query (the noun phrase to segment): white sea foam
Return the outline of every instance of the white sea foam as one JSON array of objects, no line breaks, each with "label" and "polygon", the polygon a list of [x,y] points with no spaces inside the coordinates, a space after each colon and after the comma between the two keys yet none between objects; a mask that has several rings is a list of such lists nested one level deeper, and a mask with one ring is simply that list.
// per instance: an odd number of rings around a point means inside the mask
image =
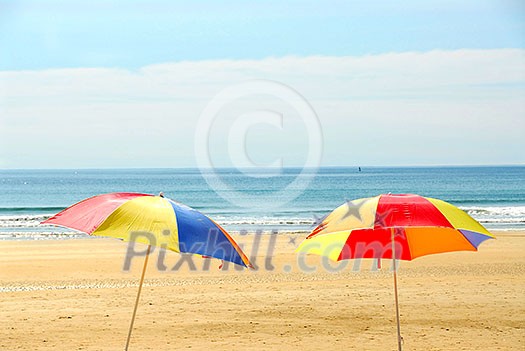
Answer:
[{"label": "white sea foam", "polygon": [[37,214],[33,215],[29,214],[23,214],[21,215],[0,215],[0,228],[8,228],[6,227],[15,228],[32,228],[41,226],[41,222],[47,219],[53,215],[51,214]]},{"label": "white sea foam", "polygon": [[463,210],[481,223],[512,223],[516,224],[520,223],[525,224],[525,206],[466,206],[460,208]]},{"label": "white sea foam", "polygon": [[214,220],[218,223],[224,226],[248,225],[255,226],[280,226],[287,225],[304,226],[308,226],[313,224],[314,220],[313,215],[311,218],[305,217],[272,217],[268,216],[258,217],[236,217],[214,216]]}]

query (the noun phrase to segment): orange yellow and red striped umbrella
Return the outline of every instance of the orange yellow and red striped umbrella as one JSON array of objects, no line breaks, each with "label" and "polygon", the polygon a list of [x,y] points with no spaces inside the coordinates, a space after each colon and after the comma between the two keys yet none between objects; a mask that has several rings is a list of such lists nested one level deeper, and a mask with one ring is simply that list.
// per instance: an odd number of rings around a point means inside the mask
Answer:
[{"label": "orange yellow and red striped umbrella", "polygon": [[327,216],[298,247],[297,252],[311,253],[326,256],[335,261],[356,258],[392,258],[392,246],[395,242],[395,259],[410,260],[425,255],[453,251],[476,251],[481,242],[494,237],[484,227],[462,210],[444,201],[411,194],[388,194],[350,201],[337,208]]}]

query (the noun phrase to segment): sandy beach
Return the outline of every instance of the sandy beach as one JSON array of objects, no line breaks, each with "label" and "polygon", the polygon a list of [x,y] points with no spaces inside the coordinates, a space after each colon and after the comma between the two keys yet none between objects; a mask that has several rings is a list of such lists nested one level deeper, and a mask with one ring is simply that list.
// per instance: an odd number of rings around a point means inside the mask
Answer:
[{"label": "sandy beach", "polygon": [[[304,234],[278,235],[271,261],[265,261],[267,250],[272,247],[271,236],[263,235],[255,261],[260,269],[239,271],[231,266],[219,271],[219,261],[213,260],[206,271],[207,260],[197,257],[183,261],[177,253],[167,252],[164,259],[156,250],[151,256],[131,342],[131,350],[215,349],[223,350],[393,350],[397,347],[392,277],[389,262],[383,262],[381,271],[374,270],[372,261],[363,261],[360,270],[350,260],[342,270],[316,256],[298,259],[294,251]],[[130,271],[123,271],[128,244],[113,239],[73,239],[37,241],[0,241],[0,350],[122,350],[124,346],[144,257],[132,258]],[[478,252],[458,252],[423,257],[410,262],[402,262],[399,272],[399,291],[402,332],[405,350],[520,350],[525,348],[525,233],[496,233],[498,239],[485,242]],[[236,239],[250,256],[255,235],[236,235]],[[302,272],[305,267],[313,272]]]}]

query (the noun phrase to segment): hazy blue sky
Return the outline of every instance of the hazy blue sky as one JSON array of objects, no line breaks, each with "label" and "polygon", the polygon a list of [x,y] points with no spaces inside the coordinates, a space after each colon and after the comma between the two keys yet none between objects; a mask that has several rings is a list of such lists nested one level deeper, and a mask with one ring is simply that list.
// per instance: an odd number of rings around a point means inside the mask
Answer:
[{"label": "hazy blue sky", "polygon": [[[285,166],[302,166],[306,149],[313,147],[301,115],[275,99],[251,99],[226,108],[206,130],[197,130],[198,121],[209,102],[220,92],[253,79],[270,79],[301,93],[317,113],[323,134],[321,165],[525,164],[525,3],[521,1],[287,1],[82,1],[0,1],[0,168],[93,167],[191,167],[197,164],[193,145],[209,135],[214,165],[232,166],[232,143],[247,140],[237,148],[245,151],[254,164],[265,165],[281,159]],[[236,116],[261,109],[283,113],[282,125],[255,123],[239,137],[231,136]]]},{"label": "hazy blue sky", "polygon": [[419,51],[470,48],[483,49],[523,47],[525,38],[525,2],[498,0],[492,1],[416,1],[178,1],[2,1],[0,19],[1,69],[8,70],[75,67],[113,67],[136,68],[154,63],[185,60],[234,59],[257,59],[290,55],[304,56],[315,55],[338,56],[377,54],[388,52]]}]

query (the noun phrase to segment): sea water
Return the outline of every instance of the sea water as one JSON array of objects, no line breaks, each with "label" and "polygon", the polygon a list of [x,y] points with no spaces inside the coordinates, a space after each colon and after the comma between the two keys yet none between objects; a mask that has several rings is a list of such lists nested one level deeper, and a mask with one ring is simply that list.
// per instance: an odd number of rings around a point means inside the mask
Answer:
[{"label": "sea water", "polygon": [[[386,193],[412,193],[445,200],[463,209],[490,230],[525,230],[525,166],[510,166],[506,167],[421,167],[407,168],[351,167],[323,168],[316,170],[307,170],[288,168],[275,172],[243,172],[233,169],[210,170],[202,172],[198,169],[90,169],[68,170],[0,170],[0,239],[49,239],[85,236],[73,231],[40,225],[41,221],[53,214],[85,198],[104,193],[115,192],[139,192],[157,194],[162,191],[165,196],[188,205],[208,215],[230,231],[288,231],[311,230],[315,219],[321,217],[348,200]],[[221,182],[210,182],[210,173],[217,180]]]}]

